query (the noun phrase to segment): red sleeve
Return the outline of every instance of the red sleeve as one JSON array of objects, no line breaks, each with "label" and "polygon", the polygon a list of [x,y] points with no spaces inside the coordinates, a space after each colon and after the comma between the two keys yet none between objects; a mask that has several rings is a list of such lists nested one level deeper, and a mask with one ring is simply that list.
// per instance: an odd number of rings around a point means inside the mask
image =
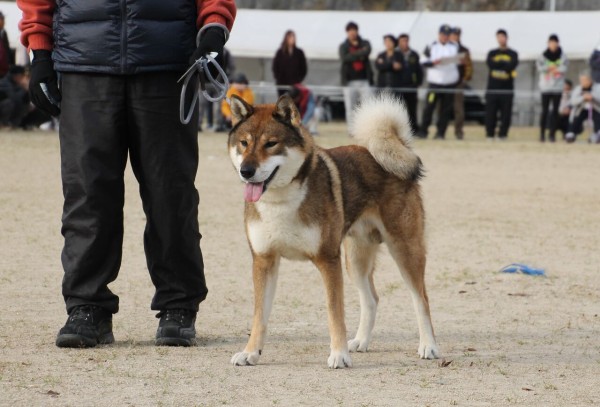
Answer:
[{"label": "red sleeve", "polygon": [[222,24],[230,31],[231,31],[236,14],[236,10],[235,0],[196,0],[198,13],[197,23],[197,27],[200,28],[207,24],[214,23]]},{"label": "red sleeve", "polygon": [[51,50],[53,47],[53,42],[52,25],[53,15],[56,4],[54,0],[17,0],[17,5],[22,11],[22,18],[18,25],[21,32],[21,41],[23,45],[29,49],[33,49],[37,50],[42,49]]}]

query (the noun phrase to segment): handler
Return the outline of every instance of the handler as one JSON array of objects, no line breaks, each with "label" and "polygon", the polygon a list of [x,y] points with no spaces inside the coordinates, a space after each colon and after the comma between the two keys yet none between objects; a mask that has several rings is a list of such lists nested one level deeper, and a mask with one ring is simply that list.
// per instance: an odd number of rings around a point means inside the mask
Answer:
[{"label": "handler", "polygon": [[113,342],[112,315],[118,311],[118,298],[107,286],[117,278],[121,262],[123,233],[124,174],[128,154],[137,180],[147,220],[144,236],[144,245],[149,272],[156,289],[151,307],[160,317],[155,344],[189,346],[195,344],[195,321],[199,304],[207,295],[201,250],[198,217],[199,196],[194,184],[198,164],[197,111],[188,126],[179,122],[179,94],[182,87],[176,82],[192,61],[210,52],[217,52],[221,56],[236,14],[235,0],[108,0],[89,2],[57,2],[53,0],[16,0],[24,15],[19,25],[22,32],[21,41],[33,54],[29,89],[33,103],[41,109],[61,119],[59,135],[64,203],[61,229],[65,240],[62,255],[64,274],[62,289],[69,318],[57,336],[56,345],[60,347],[92,347],[97,344]]}]

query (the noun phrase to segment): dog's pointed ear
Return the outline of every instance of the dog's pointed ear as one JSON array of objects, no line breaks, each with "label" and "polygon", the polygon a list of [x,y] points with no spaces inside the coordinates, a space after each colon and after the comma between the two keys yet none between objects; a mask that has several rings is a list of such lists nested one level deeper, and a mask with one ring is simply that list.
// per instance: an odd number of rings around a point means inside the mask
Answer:
[{"label": "dog's pointed ear", "polygon": [[299,127],[301,123],[301,117],[300,113],[293,100],[288,94],[284,94],[277,100],[275,113],[279,118],[295,127]]},{"label": "dog's pointed ear", "polygon": [[252,106],[236,95],[232,95],[230,100],[230,104],[232,115],[232,125],[234,126],[241,121],[247,118],[253,114],[254,110]]}]

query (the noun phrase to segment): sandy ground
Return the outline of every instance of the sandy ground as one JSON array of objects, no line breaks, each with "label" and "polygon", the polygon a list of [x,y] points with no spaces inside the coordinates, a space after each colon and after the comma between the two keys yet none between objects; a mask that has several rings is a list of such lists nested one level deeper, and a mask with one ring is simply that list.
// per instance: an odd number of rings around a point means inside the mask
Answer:
[{"label": "sandy ground", "polygon": [[[142,244],[144,218],[131,170],[127,171],[126,231],[122,271],[112,289],[121,296],[121,312],[114,317],[115,345],[85,350],[67,350],[54,347],[55,335],[66,318],[60,287],[62,272],[59,258],[62,242],[60,234],[61,196],[57,135],[50,133],[0,133],[0,405],[231,406],[487,406],[510,405],[537,406],[574,406],[600,404],[600,148],[583,144],[539,145],[533,129],[514,129],[512,139],[504,143],[483,141],[481,128],[468,128],[466,142],[422,140],[414,143],[428,170],[423,185],[428,227],[427,282],[436,334],[446,363],[417,359],[418,334],[412,304],[405,286],[386,251],[382,248],[376,279],[381,301],[370,352],[353,355],[354,368],[334,371],[327,369],[328,337],[323,291],[319,274],[310,263],[283,262],[267,343],[258,367],[233,367],[228,362],[233,353],[243,348],[249,332],[253,299],[249,253],[242,225],[242,188],[227,157],[224,134],[200,134],[201,162],[197,182],[201,197],[200,220],[209,296],[201,306],[197,327],[201,344],[193,348],[156,348],[152,342],[157,322],[148,306],[154,290],[146,270]],[[345,297],[349,337],[358,325],[359,307],[356,292],[346,278]],[[349,143],[343,124],[321,125],[320,145],[329,146]],[[514,261],[545,268],[548,277],[500,274],[497,270]]]}]

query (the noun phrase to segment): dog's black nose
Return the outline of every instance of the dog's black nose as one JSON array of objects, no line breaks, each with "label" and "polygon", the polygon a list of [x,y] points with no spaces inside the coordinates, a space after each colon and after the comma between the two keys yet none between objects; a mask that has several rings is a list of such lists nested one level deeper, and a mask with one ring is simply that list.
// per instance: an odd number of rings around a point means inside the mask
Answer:
[{"label": "dog's black nose", "polygon": [[240,174],[241,174],[243,178],[248,179],[254,176],[256,170],[254,167],[250,166],[242,166],[240,170]]}]

